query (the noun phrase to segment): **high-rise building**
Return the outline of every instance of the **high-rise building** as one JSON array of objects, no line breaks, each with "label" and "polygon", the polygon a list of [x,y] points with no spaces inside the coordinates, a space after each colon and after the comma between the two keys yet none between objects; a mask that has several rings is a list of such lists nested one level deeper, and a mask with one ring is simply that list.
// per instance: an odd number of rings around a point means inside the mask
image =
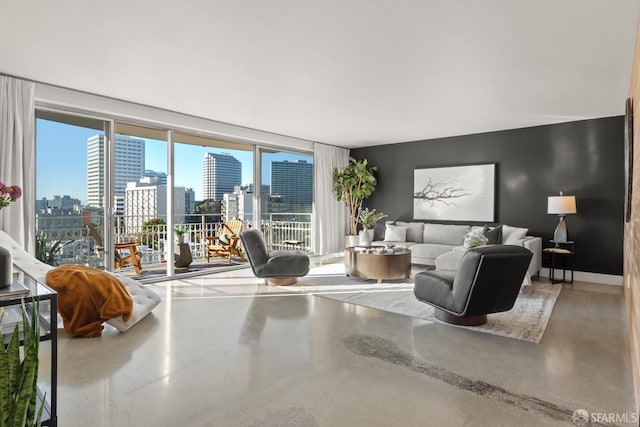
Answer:
[{"label": "high-rise building", "polygon": [[185,213],[187,214],[191,214],[195,213],[195,203],[196,205],[195,196],[195,191],[191,188],[185,188]]},{"label": "high-rise building", "polygon": [[271,161],[271,196],[274,198],[279,198],[281,207],[285,212],[300,213],[308,213],[312,211],[313,197],[313,164],[303,160],[299,160],[294,162],[284,161]]},{"label": "high-rise building", "polygon": [[[114,196],[124,196],[128,182],[136,181],[143,175],[145,160],[144,140],[123,135],[115,135]],[[104,135],[97,135],[88,139],[87,156],[87,204],[91,206],[104,207]]]},{"label": "high-rise building", "polygon": [[[137,232],[145,221],[158,217],[163,218],[166,222],[167,212],[167,185],[150,185],[138,182],[131,182],[127,184],[125,201],[126,223],[128,232]],[[175,214],[182,214],[186,213],[185,202],[185,187],[174,187],[173,197],[174,201],[174,210]]]},{"label": "high-rise building", "polygon": [[167,173],[151,170],[147,170],[145,169],[140,179],[140,183],[141,182],[152,184],[167,185]]},{"label": "high-rise building", "polygon": [[205,153],[203,160],[203,199],[212,199],[216,201],[222,201],[224,193],[233,193],[234,189],[236,185],[241,185],[241,164],[239,160],[228,154],[223,154]]}]

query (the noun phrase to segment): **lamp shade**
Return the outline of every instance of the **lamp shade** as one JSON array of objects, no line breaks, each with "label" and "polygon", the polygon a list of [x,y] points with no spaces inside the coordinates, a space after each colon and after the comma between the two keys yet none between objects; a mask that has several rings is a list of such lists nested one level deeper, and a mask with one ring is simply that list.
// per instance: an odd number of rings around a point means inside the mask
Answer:
[{"label": "lamp shade", "polygon": [[566,196],[552,196],[548,197],[548,214],[566,215],[567,214],[575,214],[577,213],[575,196]]}]

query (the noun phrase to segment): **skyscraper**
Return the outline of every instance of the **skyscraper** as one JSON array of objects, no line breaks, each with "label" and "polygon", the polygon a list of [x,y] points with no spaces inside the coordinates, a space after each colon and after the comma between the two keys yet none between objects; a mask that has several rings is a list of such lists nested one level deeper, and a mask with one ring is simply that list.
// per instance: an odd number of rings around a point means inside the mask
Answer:
[{"label": "skyscraper", "polygon": [[287,212],[300,213],[307,213],[312,211],[313,197],[313,164],[303,160],[299,160],[294,162],[284,161],[275,161],[271,162],[271,197],[280,197],[280,201],[281,208]]},{"label": "skyscraper", "polygon": [[[127,183],[137,181],[143,176],[145,160],[144,140],[122,135],[115,135],[115,142],[114,196],[124,197]],[[97,135],[87,139],[87,178],[87,204],[91,206],[104,207],[104,135]]]},{"label": "skyscraper", "polygon": [[205,153],[203,160],[203,199],[212,199],[216,201],[222,201],[224,193],[233,193],[234,189],[236,185],[241,185],[241,162],[233,156],[226,154]]}]

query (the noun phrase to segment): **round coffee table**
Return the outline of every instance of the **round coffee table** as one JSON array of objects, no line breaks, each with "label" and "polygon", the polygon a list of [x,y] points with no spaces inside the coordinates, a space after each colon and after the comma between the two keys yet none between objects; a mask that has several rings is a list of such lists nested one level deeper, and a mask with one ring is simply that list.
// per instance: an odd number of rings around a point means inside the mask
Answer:
[{"label": "round coffee table", "polygon": [[359,277],[367,279],[376,279],[379,284],[385,279],[397,279],[410,277],[411,271],[411,253],[409,249],[403,248],[394,249],[393,253],[378,251],[375,247],[369,252],[365,252],[359,251],[352,247],[345,248],[345,265],[347,275]]}]

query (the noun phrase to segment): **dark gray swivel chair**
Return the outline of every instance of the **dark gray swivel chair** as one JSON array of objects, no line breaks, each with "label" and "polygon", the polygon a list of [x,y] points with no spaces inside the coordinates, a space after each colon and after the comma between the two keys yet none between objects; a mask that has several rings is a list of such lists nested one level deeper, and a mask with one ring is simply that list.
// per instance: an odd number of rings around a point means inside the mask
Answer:
[{"label": "dark gray swivel chair", "polygon": [[533,254],[523,247],[510,245],[489,245],[469,249],[462,258],[457,271],[442,270],[428,271],[416,274],[414,292],[417,299],[435,307],[435,317],[442,321],[459,325],[474,326],[486,323],[488,314],[507,311],[513,307]]},{"label": "dark gray swivel chair", "polygon": [[310,262],[309,257],[306,253],[299,251],[274,251],[268,252],[261,232],[255,229],[244,230],[240,235],[244,248],[255,276],[266,279],[267,284],[278,286],[291,285],[297,283],[297,278],[304,276],[309,272],[309,268]]}]

